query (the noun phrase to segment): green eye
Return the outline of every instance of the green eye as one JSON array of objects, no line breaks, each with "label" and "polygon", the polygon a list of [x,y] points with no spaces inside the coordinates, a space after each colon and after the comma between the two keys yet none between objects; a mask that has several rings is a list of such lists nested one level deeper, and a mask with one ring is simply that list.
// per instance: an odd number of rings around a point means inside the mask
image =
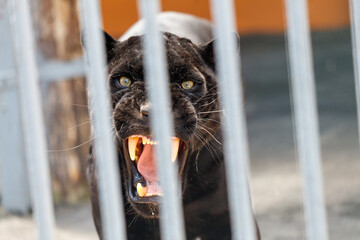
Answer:
[{"label": "green eye", "polygon": [[122,86],[127,87],[131,85],[131,80],[127,77],[121,77],[119,80],[119,84]]},{"label": "green eye", "polygon": [[190,89],[194,86],[194,82],[192,81],[183,81],[181,85],[183,89]]}]

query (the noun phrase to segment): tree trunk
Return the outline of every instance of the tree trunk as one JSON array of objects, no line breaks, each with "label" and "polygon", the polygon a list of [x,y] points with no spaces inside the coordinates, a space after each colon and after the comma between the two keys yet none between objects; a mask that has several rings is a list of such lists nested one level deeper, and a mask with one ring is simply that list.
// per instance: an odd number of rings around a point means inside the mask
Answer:
[{"label": "tree trunk", "polygon": [[[43,83],[43,99],[48,142],[50,164],[54,197],[56,202],[75,201],[82,197],[87,195],[87,190],[85,178],[85,172],[88,150],[88,145],[90,125],[87,106],[86,83],[84,78],[75,78],[51,83]],[[33,8],[37,33],[37,39],[40,55],[47,60],[59,60],[63,61],[70,60],[81,57],[82,53],[77,0],[37,0]]]}]

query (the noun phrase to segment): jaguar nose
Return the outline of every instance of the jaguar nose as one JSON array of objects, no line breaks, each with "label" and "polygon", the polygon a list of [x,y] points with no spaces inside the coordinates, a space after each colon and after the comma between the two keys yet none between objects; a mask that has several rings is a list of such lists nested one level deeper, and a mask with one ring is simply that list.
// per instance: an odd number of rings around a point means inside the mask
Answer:
[{"label": "jaguar nose", "polygon": [[150,104],[148,103],[145,104],[140,106],[140,113],[143,118],[148,118],[150,113]]},{"label": "jaguar nose", "polygon": [[149,111],[147,110],[140,110],[141,115],[145,118],[149,117]]}]

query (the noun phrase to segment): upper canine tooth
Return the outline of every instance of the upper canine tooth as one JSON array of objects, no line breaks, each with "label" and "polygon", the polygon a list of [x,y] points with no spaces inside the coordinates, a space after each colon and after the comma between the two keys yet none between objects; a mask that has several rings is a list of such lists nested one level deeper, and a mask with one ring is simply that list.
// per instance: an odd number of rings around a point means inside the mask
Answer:
[{"label": "upper canine tooth", "polygon": [[176,162],[175,161],[177,157],[179,147],[180,139],[175,137],[172,138],[171,147],[171,158],[172,162]]},{"label": "upper canine tooth", "polygon": [[136,158],[136,148],[139,137],[135,136],[132,136],[128,138],[128,148],[130,157],[133,162]]},{"label": "upper canine tooth", "polygon": [[146,143],[146,139],[144,138],[142,138],[142,144],[145,145]]}]

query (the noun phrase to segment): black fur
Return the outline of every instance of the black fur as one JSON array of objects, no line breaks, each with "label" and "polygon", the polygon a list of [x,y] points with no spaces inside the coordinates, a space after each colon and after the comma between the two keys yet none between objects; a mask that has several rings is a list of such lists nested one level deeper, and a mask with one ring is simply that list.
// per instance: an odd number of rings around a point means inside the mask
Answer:
[{"label": "black fur", "polygon": [[[214,55],[212,41],[202,45],[197,45],[188,40],[167,32],[162,34],[165,40],[169,74],[173,116],[175,129],[175,135],[188,144],[189,150],[181,177],[183,196],[183,202],[187,239],[194,239],[199,236],[203,240],[214,240],[231,239],[231,233],[229,221],[229,214],[223,158],[220,129],[220,118]],[[147,203],[135,202],[129,193],[129,186],[132,176],[130,164],[126,157],[128,153],[124,146],[124,139],[134,134],[150,135],[149,120],[140,113],[140,107],[147,102],[147,91],[144,78],[142,41],[140,36],[135,36],[121,42],[115,40],[105,33],[106,47],[108,54],[108,78],[111,95],[113,114],[113,119],[117,142],[125,210],[128,229],[128,238],[133,240],[140,239],[160,239],[158,212],[158,206],[157,202]],[[96,159],[91,149],[88,170],[88,178],[92,203],[94,221],[100,237],[102,235],[97,182]],[[133,83],[128,87],[119,86],[117,80],[123,76],[129,77]],[[181,86],[182,81],[192,80],[195,84],[190,90],[184,90]]]}]

